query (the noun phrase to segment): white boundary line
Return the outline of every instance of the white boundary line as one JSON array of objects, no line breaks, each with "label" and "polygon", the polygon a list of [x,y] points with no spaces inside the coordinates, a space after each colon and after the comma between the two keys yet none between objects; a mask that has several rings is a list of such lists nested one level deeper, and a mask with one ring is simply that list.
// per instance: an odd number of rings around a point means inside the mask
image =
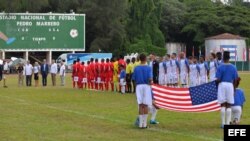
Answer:
[{"label": "white boundary line", "polygon": [[[84,112],[75,111],[71,110],[67,110],[53,106],[42,104],[31,102],[27,102],[26,100],[17,98],[14,98],[7,96],[0,95],[0,97],[1,97],[15,101],[20,102],[20,104],[29,105],[36,105],[41,107],[45,107],[46,108],[56,110],[61,112],[72,113],[78,115],[86,116],[97,119],[104,120],[105,120],[122,124],[132,124],[127,122],[126,122],[122,120],[107,118],[106,117],[93,114],[91,114]],[[182,136],[186,137],[190,137],[204,140],[211,141],[224,141],[221,139],[215,138],[203,136],[202,135],[188,134],[183,133],[179,132],[172,131],[164,129],[154,128],[149,128],[148,130],[157,132],[167,134],[173,134]]]}]

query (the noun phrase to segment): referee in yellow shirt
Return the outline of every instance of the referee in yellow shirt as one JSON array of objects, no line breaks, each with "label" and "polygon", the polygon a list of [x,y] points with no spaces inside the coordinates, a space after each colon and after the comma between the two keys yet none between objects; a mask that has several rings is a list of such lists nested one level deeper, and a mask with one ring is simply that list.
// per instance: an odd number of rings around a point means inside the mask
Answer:
[{"label": "referee in yellow shirt", "polygon": [[132,75],[132,71],[133,65],[130,61],[130,59],[127,59],[126,62],[127,66],[126,67],[126,79],[127,89],[127,93],[131,93],[132,91],[131,79]]}]

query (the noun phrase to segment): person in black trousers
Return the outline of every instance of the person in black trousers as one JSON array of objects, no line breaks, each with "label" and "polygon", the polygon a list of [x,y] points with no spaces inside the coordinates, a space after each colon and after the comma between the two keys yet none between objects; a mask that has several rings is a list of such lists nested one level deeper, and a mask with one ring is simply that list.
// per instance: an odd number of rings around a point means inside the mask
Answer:
[{"label": "person in black trousers", "polygon": [[151,68],[152,66],[153,76],[153,82],[154,84],[158,84],[159,70],[159,63],[156,59],[155,55],[153,54],[154,53],[150,54],[150,63],[149,64]]},{"label": "person in black trousers", "polygon": [[48,65],[46,60],[44,58],[43,63],[43,65],[42,63],[40,68],[42,69],[40,70],[42,77],[42,82],[43,86],[47,86],[47,76],[49,72],[49,65]]}]

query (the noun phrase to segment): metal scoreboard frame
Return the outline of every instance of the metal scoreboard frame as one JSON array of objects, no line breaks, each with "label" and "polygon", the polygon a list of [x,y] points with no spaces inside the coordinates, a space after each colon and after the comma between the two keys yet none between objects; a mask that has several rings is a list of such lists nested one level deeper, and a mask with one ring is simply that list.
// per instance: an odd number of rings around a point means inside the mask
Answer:
[{"label": "metal scoreboard frame", "polygon": [[0,42],[0,51],[5,52],[19,52],[32,51],[30,52],[39,51],[73,51],[71,52],[80,51],[85,51],[85,44],[86,40],[85,33],[85,25],[86,21],[85,14],[72,14],[50,13],[0,13],[0,36],[8,37],[8,41],[1,37]]}]

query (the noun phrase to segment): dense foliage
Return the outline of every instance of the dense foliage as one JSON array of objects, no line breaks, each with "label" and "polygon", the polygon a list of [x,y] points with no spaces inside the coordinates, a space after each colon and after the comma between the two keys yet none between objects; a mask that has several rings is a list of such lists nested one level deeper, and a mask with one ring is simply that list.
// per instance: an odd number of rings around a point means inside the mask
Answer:
[{"label": "dense foliage", "polygon": [[204,47],[204,38],[215,35],[227,32],[234,34],[238,34],[247,38],[250,37],[250,3],[244,3],[243,0],[230,0],[228,4],[223,4],[218,0],[210,1],[212,0],[0,0],[0,11],[11,12],[25,12],[44,13],[48,12],[59,13],[70,13],[72,10],[76,13],[86,13],[86,43],[87,51],[92,52],[96,52],[100,49],[104,52],[112,52],[118,55],[133,52],[154,52],[157,54],[165,54],[166,51],[164,47],[166,42],[182,42],[186,44],[189,52],[192,46],[199,47]]}]

